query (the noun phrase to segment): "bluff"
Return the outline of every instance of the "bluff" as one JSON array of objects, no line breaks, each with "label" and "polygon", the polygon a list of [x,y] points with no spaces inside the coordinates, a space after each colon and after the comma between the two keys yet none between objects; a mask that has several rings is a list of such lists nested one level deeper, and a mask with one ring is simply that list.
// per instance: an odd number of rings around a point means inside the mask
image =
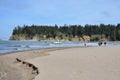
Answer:
[{"label": "bluff", "polygon": [[109,25],[111,24],[106,25],[102,24],[98,25],[90,25],[86,24],[85,26],[77,25],[68,25],[60,26],[56,25],[52,26],[46,25],[32,25],[30,26],[26,25],[22,26],[18,26],[13,29],[13,32],[10,38],[10,40],[56,40],[69,41],[67,40],[72,41],[95,41],[106,40],[117,41],[115,40],[119,41],[120,39],[120,24],[114,25]]}]

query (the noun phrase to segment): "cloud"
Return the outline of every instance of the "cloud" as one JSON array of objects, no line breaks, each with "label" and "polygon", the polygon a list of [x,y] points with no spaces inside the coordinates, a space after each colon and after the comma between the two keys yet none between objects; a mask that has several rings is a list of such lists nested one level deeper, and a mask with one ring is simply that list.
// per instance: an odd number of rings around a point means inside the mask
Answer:
[{"label": "cloud", "polygon": [[[92,24],[109,23],[116,23],[120,22],[120,14],[119,8],[120,10],[120,0],[0,0],[0,17],[1,15],[0,22],[1,22],[0,26],[3,26],[1,30],[0,28],[0,33],[5,34],[3,33],[7,33],[3,31],[6,30],[10,30],[7,32],[9,32],[8,35],[10,35],[9,33],[13,31],[12,30],[15,26],[19,25],[23,26],[21,25],[27,24],[25,25],[38,24],[57,24],[61,25],[62,24],[83,24],[81,25],[88,24]],[[8,28],[9,26],[9,29]]]},{"label": "cloud", "polygon": [[[115,3],[114,0],[107,0],[106,1],[102,0],[17,0],[19,1],[13,0],[0,0],[0,7],[4,8],[8,8],[7,9],[5,12],[9,12],[9,14],[3,16],[3,17],[8,16],[6,17],[10,16],[16,19],[16,20],[19,19],[24,20],[24,18],[31,21],[32,22],[37,21],[34,19],[41,20],[39,19],[44,19],[44,21],[48,19],[50,19],[55,18],[59,23],[59,20],[63,20],[64,23],[64,20],[68,20],[68,22],[71,22],[70,19],[74,22],[79,22],[76,20],[80,20],[80,21],[84,20],[84,22],[88,22],[92,20],[93,21],[98,20],[102,17],[104,19],[109,19],[109,17],[118,16],[120,15],[117,13],[120,13],[119,10],[116,10],[120,7],[119,6],[120,3],[118,3],[119,0],[115,0],[116,1]],[[3,14],[2,15],[4,14],[4,10],[3,12],[2,10]],[[117,5],[118,7],[116,7]]]}]

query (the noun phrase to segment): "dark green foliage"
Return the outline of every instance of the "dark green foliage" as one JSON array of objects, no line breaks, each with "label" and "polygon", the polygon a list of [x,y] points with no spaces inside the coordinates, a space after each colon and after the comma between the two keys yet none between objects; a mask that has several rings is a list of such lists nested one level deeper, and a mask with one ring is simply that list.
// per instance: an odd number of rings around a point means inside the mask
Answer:
[{"label": "dark green foliage", "polygon": [[90,25],[86,24],[85,26],[77,25],[66,25],[66,24],[63,26],[59,26],[55,24],[55,26],[42,25],[38,26],[40,25],[33,25],[31,26],[25,25],[22,27],[19,26],[14,28],[13,33],[13,35],[18,35],[22,34],[27,35],[28,40],[29,39],[33,39],[34,36],[37,35],[41,38],[42,38],[44,34],[46,37],[47,38],[54,38],[58,37],[58,38],[62,39],[66,38],[70,40],[76,36],[80,37],[84,35],[86,35],[90,36],[92,41],[97,41],[101,38],[103,38],[99,36],[102,35],[104,35],[106,39],[107,38],[108,38],[113,41],[118,40],[120,40],[120,24],[114,25],[109,25],[111,24],[105,25],[106,24],[94,25]]}]

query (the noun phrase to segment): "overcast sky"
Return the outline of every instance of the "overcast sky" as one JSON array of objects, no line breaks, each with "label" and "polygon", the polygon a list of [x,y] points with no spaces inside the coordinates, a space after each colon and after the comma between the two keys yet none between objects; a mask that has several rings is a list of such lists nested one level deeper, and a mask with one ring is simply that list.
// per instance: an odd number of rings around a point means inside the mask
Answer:
[{"label": "overcast sky", "polygon": [[25,24],[28,25],[36,24],[37,25],[52,25],[56,24],[60,25],[69,24],[82,24],[80,25],[89,24],[98,24],[102,23],[107,24],[116,24],[120,22],[120,0],[0,0],[0,39],[8,39],[12,32],[13,28],[19,25],[21,26]]}]

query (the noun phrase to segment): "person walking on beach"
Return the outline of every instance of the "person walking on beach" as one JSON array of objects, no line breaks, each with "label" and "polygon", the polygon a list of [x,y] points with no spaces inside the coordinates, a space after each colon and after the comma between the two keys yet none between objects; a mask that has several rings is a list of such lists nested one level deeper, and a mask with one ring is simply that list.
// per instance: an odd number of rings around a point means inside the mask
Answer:
[{"label": "person walking on beach", "polygon": [[104,43],[105,47],[107,43],[105,41]]},{"label": "person walking on beach", "polygon": [[84,44],[85,48],[87,46],[85,42]]},{"label": "person walking on beach", "polygon": [[102,44],[102,42],[99,42],[98,45],[101,46]]}]

